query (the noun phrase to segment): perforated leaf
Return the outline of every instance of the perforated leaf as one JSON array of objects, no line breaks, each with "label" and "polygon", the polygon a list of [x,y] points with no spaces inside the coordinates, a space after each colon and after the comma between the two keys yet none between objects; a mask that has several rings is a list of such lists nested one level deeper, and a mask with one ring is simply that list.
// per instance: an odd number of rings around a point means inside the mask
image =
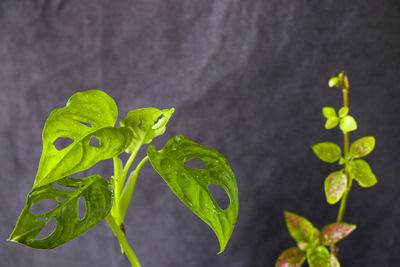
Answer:
[{"label": "perforated leaf", "polygon": [[327,245],[335,244],[336,243],[344,238],[356,229],[356,225],[344,223],[334,223],[326,226],[321,230],[321,240],[322,244]]},{"label": "perforated leaf", "polygon": [[316,156],[323,161],[329,163],[333,163],[339,160],[341,156],[341,149],[337,144],[330,142],[321,142],[323,143],[318,143],[312,146],[312,149]]},{"label": "perforated leaf", "polygon": [[133,131],[134,135],[132,142],[127,150],[128,153],[132,153],[137,147],[143,144],[148,144],[156,137],[163,134],[166,130],[166,125],[168,121],[174,112],[174,108],[161,110],[154,108],[144,108],[131,111],[127,114],[126,118],[120,121],[121,126],[129,127]]},{"label": "perforated leaf", "polygon": [[[103,179],[99,175],[78,179],[66,177],[56,182],[63,187],[73,187],[74,191],[56,189],[51,183],[44,186],[34,189],[29,193],[25,206],[9,239],[11,241],[19,243],[37,249],[51,249],[59,246],[77,237],[90,229],[107,216],[111,209],[112,205],[112,187],[107,180]],[[57,200],[58,206],[42,214],[35,214],[29,209],[39,202],[48,199]],[[56,219],[56,226],[53,232],[48,236],[43,239],[36,238],[43,229],[52,219]],[[81,221],[79,218],[79,201],[80,197],[84,197],[86,205],[86,212]]]},{"label": "perforated leaf", "polygon": [[304,262],[306,257],[304,252],[297,248],[288,248],[280,255],[276,262],[275,267],[300,267],[303,263]]},{"label": "perforated leaf", "polygon": [[[221,154],[214,150],[203,146],[190,140],[182,135],[177,135],[169,140],[161,151],[157,151],[155,147],[151,145],[148,147],[147,151],[151,164],[164,180],[177,197],[190,209],[198,216],[210,226],[217,236],[220,244],[220,253],[223,251],[231,235],[236,222],[238,211],[238,189],[235,177],[227,161]],[[221,209],[213,197],[208,188],[212,184],[220,186],[224,189],[230,200],[229,206],[225,209]],[[201,160],[205,164],[205,168],[199,169],[188,167],[185,163],[196,158]]]},{"label": "perforated leaf", "polygon": [[330,254],[328,250],[325,246],[318,246],[318,247],[311,249],[307,251],[307,260],[308,262],[310,267],[330,267],[331,258]]},{"label": "perforated leaf", "polygon": [[[119,154],[126,149],[132,138],[132,132],[127,128],[113,128],[117,117],[117,108],[114,100],[105,93],[98,90],[91,90],[74,94],[68,101],[65,107],[53,110],[47,120],[43,130],[43,149],[38,171],[34,184],[34,188],[54,182],[70,174],[88,169],[98,162],[112,157]],[[59,139],[65,138],[74,142],[67,146],[58,149],[54,143]],[[90,142],[94,139],[97,143],[93,144]]]},{"label": "perforated leaf", "polygon": [[372,136],[368,136],[359,139],[353,142],[350,147],[350,154],[355,158],[359,158],[364,157],[371,153],[373,150],[375,146],[375,138]]},{"label": "perforated leaf", "polygon": [[375,175],[373,173],[369,165],[366,161],[359,159],[358,160],[350,161],[349,166],[349,171],[352,178],[358,181],[359,185],[363,187],[369,187],[373,186],[377,183],[377,179]]},{"label": "perforated leaf", "polygon": [[346,175],[342,172],[344,171],[337,171],[329,174],[325,181],[324,187],[325,191],[325,195],[328,203],[330,204],[334,204],[338,202],[340,200],[344,193],[346,189],[347,185],[347,180]]},{"label": "perforated leaf", "polygon": [[287,227],[292,238],[297,241],[298,245],[301,250],[305,250],[316,245],[319,239],[319,230],[312,225],[307,219],[294,213],[288,212],[289,211],[284,211],[285,218]]}]

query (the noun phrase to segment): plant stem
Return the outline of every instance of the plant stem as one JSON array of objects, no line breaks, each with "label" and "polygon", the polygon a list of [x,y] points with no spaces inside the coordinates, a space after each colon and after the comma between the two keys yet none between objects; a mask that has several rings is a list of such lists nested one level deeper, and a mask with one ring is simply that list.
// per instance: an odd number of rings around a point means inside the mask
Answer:
[{"label": "plant stem", "polygon": [[[352,185],[352,180],[349,174],[348,168],[348,164],[346,161],[345,166],[345,174],[347,182],[347,187],[343,195],[340,206],[336,222],[338,223],[342,222],[344,215],[347,203],[348,196]],[[350,136],[349,132],[345,132],[344,135],[344,153],[345,157],[348,154],[349,150],[349,142]],[[345,107],[349,107],[348,102],[348,89],[344,89],[342,90],[343,94],[343,106]],[[333,254],[337,257],[339,251],[338,244],[334,244],[330,246],[331,252]]]},{"label": "plant stem", "polygon": [[137,258],[137,257],[129,244],[124,233],[121,229],[117,224],[114,219],[111,215],[106,216],[106,220],[108,223],[111,229],[117,238],[125,254],[128,258],[130,262],[132,267],[141,267],[141,266]]}]

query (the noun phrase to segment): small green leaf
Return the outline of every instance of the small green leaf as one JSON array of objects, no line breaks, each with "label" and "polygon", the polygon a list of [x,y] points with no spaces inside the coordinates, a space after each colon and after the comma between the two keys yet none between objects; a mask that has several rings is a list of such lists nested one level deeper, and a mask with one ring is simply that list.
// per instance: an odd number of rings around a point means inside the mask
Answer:
[{"label": "small green leaf", "polygon": [[302,265],[305,260],[305,253],[299,249],[294,247],[293,248],[289,248],[284,251],[279,257],[276,262],[275,267],[299,267]]},{"label": "small green leaf", "polygon": [[307,260],[309,264],[310,267],[330,267],[331,258],[328,249],[324,246],[318,246],[318,247],[311,249],[310,248],[307,252]]},{"label": "small green leaf", "polygon": [[319,237],[319,230],[312,225],[308,220],[303,217],[291,212],[285,211],[284,212],[287,227],[292,238],[297,241],[298,245],[301,250],[305,250],[317,244]]},{"label": "small green leaf", "polygon": [[322,112],[324,117],[328,119],[332,117],[336,117],[336,112],[334,108],[327,106],[325,107],[323,107]]},{"label": "small green leaf", "polygon": [[368,136],[359,139],[353,142],[350,147],[350,154],[355,158],[359,158],[364,157],[371,153],[375,146],[375,138],[372,136]]},{"label": "small green leaf", "polygon": [[144,108],[131,111],[127,114],[126,118],[120,121],[121,126],[124,126],[129,128],[133,131],[134,135],[132,142],[127,150],[128,153],[131,153],[139,146],[150,143],[154,138],[163,134],[166,130],[166,125],[168,121],[174,112],[174,108],[161,110],[154,108]]},{"label": "small green leaf", "polygon": [[356,229],[356,225],[344,223],[335,223],[325,226],[321,231],[321,241],[323,245],[331,245],[336,243],[341,240],[347,236],[353,231]]},{"label": "small green leaf", "polygon": [[[56,109],[52,111],[45,124],[43,131],[43,149],[38,171],[33,188],[36,188],[56,181],[71,174],[88,169],[98,162],[102,160],[108,159],[123,152],[129,144],[132,138],[132,132],[127,128],[113,128],[117,117],[117,108],[114,100],[105,93],[98,90],[91,90],[74,94],[68,101],[65,107]],[[63,140],[63,138],[74,142],[65,147],[57,148],[55,144],[58,140]],[[93,139],[99,144],[90,144]]]},{"label": "small green leaf", "polygon": [[330,77],[329,84],[328,82],[330,88],[335,87],[339,87],[340,85],[340,79],[339,81],[338,77],[332,77],[331,79]]},{"label": "small green leaf", "polygon": [[336,127],[339,123],[340,122],[339,118],[335,117],[332,117],[328,118],[325,124],[325,129],[332,129]]},{"label": "small green leaf", "polygon": [[346,161],[342,156],[339,160],[339,165],[343,165],[347,162]]},{"label": "small green leaf", "polygon": [[347,115],[348,115],[349,111],[349,108],[347,107],[343,107],[339,110],[338,114],[340,118],[342,118]]},{"label": "small green leaf", "polygon": [[339,127],[344,133],[353,131],[357,129],[357,124],[355,120],[352,116],[348,115],[347,115],[341,119]]},{"label": "small green leaf", "polygon": [[325,181],[324,187],[325,189],[325,193],[327,201],[330,204],[334,204],[338,202],[342,197],[347,187],[347,180],[346,175],[342,172],[344,171],[337,171],[329,174]]},{"label": "small green leaf", "polygon": [[369,187],[374,186],[377,182],[376,176],[373,173],[369,165],[366,161],[359,159],[360,160],[355,160],[350,162],[349,165],[349,169],[350,175],[353,179],[357,180],[361,187]]},{"label": "small green leaf", "polygon": [[323,143],[318,143],[312,146],[312,149],[318,158],[325,162],[329,163],[333,163],[339,160],[341,156],[341,149],[337,144],[330,142],[321,142]]},{"label": "small green leaf", "polygon": [[[106,217],[111,210],[113,189],[109,182],[97,175],[86,178],[77,179],[68,177],[57,181],[59,185],[66,187],[74,188],[74,191],[66,191],[57,189],[50,184],[33,189],[28,195],[26,204],[9,239],[11,241],[19,243],[37,249],[51,249],[59,246],[77,237],[90,229]],[[35,214],[30,211],[31,207],[37,203],[46,199],[51,199],[57,201],[58,205],[54,209],[39,215]],[[48,236],[43,239],[38,240],[37,237],[42,230],[52,219],[56,219],[56,226],[54,231]],[[79,215],[78,204],[80,197],[84,197],[86,205],[85,216],[80,220]]]},{"label": "small green leaf", "polygon": [[329,267],[340,267],[340,263],[339,262],[335,255],[331,254],[330,257],[330,263]]},{"label": "small green leaf", "polygon": [[[210,226],[217,236],[220,244],[220,253],[223,251],[231,235],[237,219],[239,205],[237,184],[233,173],[227,161],[221,154],[214,150],[203,146],[190,140],[182,135],[177,135],[169,140],[161,151],[157,151],[155,147],[150,145],[147,150],[148,156],[153,167],[157,171],[177,197],[190,209],[198,216]],[[211,183],[222,187],[228,195],[230,201],[229,206],[225,209],[220,208],[209,190]],[[185,163],[193,159],[199,159],[205,164],[205,168],[193,168],[186,165]]]}]

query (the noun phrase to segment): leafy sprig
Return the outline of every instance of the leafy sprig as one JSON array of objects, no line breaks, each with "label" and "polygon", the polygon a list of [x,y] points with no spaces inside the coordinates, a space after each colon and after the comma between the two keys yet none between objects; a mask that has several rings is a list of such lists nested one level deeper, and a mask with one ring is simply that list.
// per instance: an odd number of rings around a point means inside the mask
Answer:
[{"label": "leafy sprig", "polygon": [[[124,221],[129,206],[138,176],[144,164],[149,161],[177,197],[201,219],[209,225],[216,235],[220,244],[219,253],[223,252],[230,238],[237,219],[239,202],[236,179],[226,159],[217,151],[203,146],[182,135],[173,136],[162,149],[158,150],[150,144],[146,155],[131,173],[130,168],[140,148],[165,132],[166,125],[174,112],[174,108],[161,110],[154,108],[147,108],[130,111],[124,119],[120,121],[120,127],[115,127],[118,111],[114,100],[99,89],[75,93],[68,101],[65,107],[53,110],[46,122],[43,131],[43,150],[33,188],[28,195],[25,206],[18,220],[9,240],[37,249],[50,249],[55,248],[81,235],[105,218],[120,243],[122,253],[126,254],[132,266],[140,266],[138,259],[126,239]],[[89,169],[98,162],[112,158],[114,163],[114,174],[109,181],[97,175],[85,178],[71,178],[67,176]],[[219,185],[225,190],[230,200],[229,206],[225,209],[220,208],[209,190],[209,184]],[[31,208],[47,198],[57,202],[57,206],[49,211],[39,214],[34,214]],[[45,238],[39,239],[38,235],[51,220],[56,220],[55,230]],[[195,158],[202,160],[206,167],[202,169],[195,169],[184,164]],[[84,198],[86,207],[84,217],[79,219],[79,198]],[[125,152],[131,155],[125,164],[118,156]],[[70,142],[62,147],[57,146],[58,140]]]},{"label": "leafy sprig", "polygon": [[[319,231],[305,218],[290,212],[285,212],[286,223],[290,234],[297,242],[297,247],[285,250],[279,257],[276,263],[276,267],[294,267],[301,266],[306,259],[311,267],[325,267],[340,266],[339,262],[337,258],[338,252],[338,242],[356,229],[355,225],[342,222],[344,215],[348,195],[352,186],[353,180],[356,180],[361,187],[371,187],[377,183],[377,179],[370,166],[365,160],[360,159],[370,154],[373,150],[375,146],[375,138],[371,136],[359,138],[350,145],[349,138],[349,134],[358,128],[356,121],[350,114],[348,102],[348,94],[349,86],[348,79],[345,73],[341,72],[337,77],[332,77],[329,81],[329,86],[341,89],[343,94],[343,106],[337,111],[332,107],[323,107],[322,114],[326,118],[325,129],[332,129],[338,126],[342,132],[344,137],[343,151],[338,144],[330,142],[323,142],[313,145],[312,149],[315,155],[321,160],[327,163],[337,163],[342,167],[338,170],[330,173],[326,178],[324,184],[324,189],[327,202],[332,205],[340,202],[340,206],[337,219],[335,223],[328,224]],[[329,246],[330,250],[326,247]]]}]

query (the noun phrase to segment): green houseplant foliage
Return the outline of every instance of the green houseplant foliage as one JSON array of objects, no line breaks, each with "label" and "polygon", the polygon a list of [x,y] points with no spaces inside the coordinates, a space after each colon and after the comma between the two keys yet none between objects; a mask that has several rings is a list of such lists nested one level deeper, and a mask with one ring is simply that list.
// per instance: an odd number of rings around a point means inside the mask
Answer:
[{"label": "green houseplant foliage", "polygon": [[354,179],[362,187],[370,187],[376,184],[377,180],[368,163],[360,158],[364,157],[371,153],[375,146],[375,141],[374,137],[370,136],[359,138],[350,145],[350,132],[355,131],[358,127],[355,119],[349,114],[348,95],[349,85],[346,73],[342,72],[336,77],[329,79],[329,86],[341,89],[343,94],[343,106],[337,111],[332,107],[323,107],[322,114],[326,118],[325,129],[329,130],[338,127],[343,134],[344,138],[343,151],[338,144],[330,142],[324,142],[318,143],[312,146],[312,150],[317,157],[324,162],[329,163],[337,163],[340,167],[340,169],[330,173],[325,179],[324,188],[327,203],[333,205],[340,202],[339,210],[336,222],[328,224],[320,230],[316,228],[305,218],[296,214],[285,211],[284,213],[288,229],[290,234],[297,243],[297,247],[293,247],[286,250],[278,257],[275,267],[298,267],[302,265],[306,259],[310,267],[336,267],[340,266],[338,258],[338,243],[356,229],[356,225],[344,223],[343,219],[348,196]]},{"label": "green houseplant foliage", "polygon": [[[178,135],[170,139],[162,150],[157,150],[152,144],[148,147],[146,155],[132,172],[130,168],[140,148],[165,132],[167,123],[174,112],[174,108],[161,110],[154,108],[146,108],[130,111],[126,117],[120,121],[120,127],[115,126],[118,113],[116,104],[112,98],[99,89],[75,93],[64,107],[53,110],[47,120],[43,130],[43,149],[37,174],[31,191],[28,195],[25,206],[18,220],[9,240],[37,249],[53,249],[81,235],[105,219],[120,242],[122,253],[126,254],[132,266],[140,266],[138,259],[126,239],[124,221],[132,196],[138,176],[144,164],[149,161],[177,197],[213,230],[219,240],[220,248],[219,253],[223,252],[230,238],[237,219],[239,203],[236,179],[226,159],[217,151],[203,146],[182,135]],[[90,168],[95,164],[106,159],[114,159],[114,174],[109,181],[99,175],[83,178],[72,178],[67,176]],[[225,209],[220,208],[207,187],[211,184],[216,184],[224,189],[230,200],[229,206]],[[56,207],[41,214],[32,213],[32,208],[41,201],[50,199],[57,202]],[[51,220],[56,220],[55,230],[45,238],[38,239],[38,235]],[[194,158],[202,160],[206,166],[203,170],[190,167],[184,164]],[[85,198],[85,217],[79,218],[79,198]],[[123,153],[131,154],[125,164],[118,156]],[[56,145],[59,140],[65,144],[61,147]]]}]

